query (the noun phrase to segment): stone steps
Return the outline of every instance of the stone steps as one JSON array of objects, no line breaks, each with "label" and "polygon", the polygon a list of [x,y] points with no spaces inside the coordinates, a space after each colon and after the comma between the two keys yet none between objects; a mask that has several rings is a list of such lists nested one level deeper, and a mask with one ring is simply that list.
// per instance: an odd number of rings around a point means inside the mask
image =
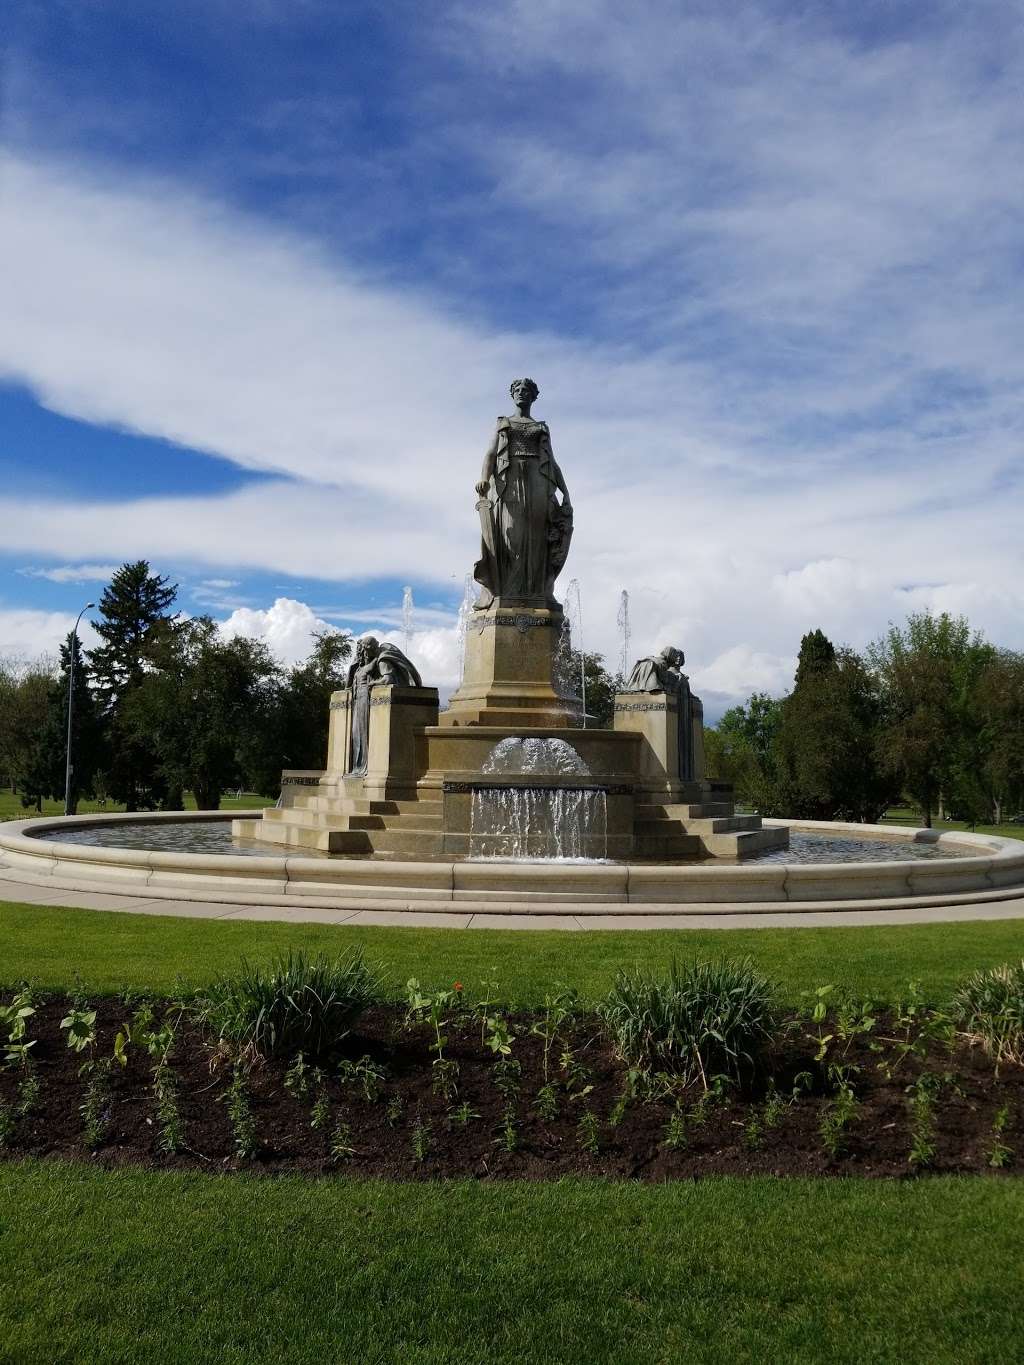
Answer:
[{"label": "stone steps", "polygon": [[757,816],[730,816],[686,820],[685,824],[688,832],[696,833],[702,836],[737,832],[761,830],[761,818]]}]

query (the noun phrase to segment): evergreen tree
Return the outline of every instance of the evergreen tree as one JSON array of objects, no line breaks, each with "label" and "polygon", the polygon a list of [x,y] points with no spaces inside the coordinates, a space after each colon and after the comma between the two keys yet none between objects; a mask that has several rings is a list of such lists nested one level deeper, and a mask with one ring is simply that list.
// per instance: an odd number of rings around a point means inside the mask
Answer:
[{"label": "evergreen tree", "polygon": [[847,819],[875,822],[898,791],[880,769],[876,749],[883,715],[877,682],[852,650],[836,650],[820,629],[803,636],[793,691],[782,703],[780,722],[773,743],[778,780],[789,816],[824,820]]},{"label": "evergreen tree", "polygon": [[138,689],[160,651],[171,645],[176,621],[168,613],[178,590],[164,576],[151,574],[148,561],[142,560],[118,568],[100,601],[100,619],[92,623],[103,643],[88,653],[96,690],[110,740],[109,790],[115,800],[123,801],[128,811],[155,806],[168,791],[150,738],[125,721],[133,693]]},{"label": "evergreen tree", "polygon": [[74,703],[72,713],[72,763],[68,813],[76,814],[78,802],[83,795],[92,795],[94,776],[103,761],[103,728],[96,701],[89,685],[89,668],[83,656],[79,637],[72,631],[60,648],[60,675],[50,683],[47,694],[45,714],[30,746],[27,769],[22,778],[23,799],[30,798],[38,807],[43,797],[60,800],[65,796],[68,694],[71,656],[74,650]]}]

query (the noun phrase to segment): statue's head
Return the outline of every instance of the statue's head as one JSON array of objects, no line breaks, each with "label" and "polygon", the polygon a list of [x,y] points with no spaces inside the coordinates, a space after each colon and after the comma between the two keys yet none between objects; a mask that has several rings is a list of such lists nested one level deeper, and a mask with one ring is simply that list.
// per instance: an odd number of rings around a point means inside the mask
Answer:
[{"label": "statue's head", "polygon": [[514,401],[524,400],[529,403],[536,401],[540,392],[539,387],[533,379],[526,377],[513,380],[510,386],[510,394]]},{"label": "statue's head", "polygon": [[682,650],[673,646],[666,646],[661,652],[660,657],[667,667],[681,668],[685,663],[685,656]]},{"label": "statue's head", "polygon": [[374,659],[380,651],[380,645],[378,640],[372,636],[366,636],[359,643],[357,649],[357,657],[361,659],[365,662]]}]

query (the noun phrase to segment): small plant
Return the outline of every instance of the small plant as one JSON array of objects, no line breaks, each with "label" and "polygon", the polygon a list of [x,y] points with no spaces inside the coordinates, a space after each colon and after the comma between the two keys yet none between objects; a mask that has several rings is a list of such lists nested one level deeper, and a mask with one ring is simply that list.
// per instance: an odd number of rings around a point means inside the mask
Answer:
[{"label": "small plant", "polygon": [[385,1110],[385,1119],[389,1126],[394,1127],[400,1122],[405,1108],[405,1102],[403,1098],[400,1094],[396,1094],[389,1100]]},{"label": "small plant", "polygon": [[763,1116],[754,1110],[742,1125],[742,1136],[744,1146],[750,1151],[757,1151],[764,1145],[765,1127]]},{"label": "small plant", "polygon": [[113,1053],[114,1059],[122,1068],[127,1066],[127,1054],[129,1045],[142,1047],[150,1056],[166,1061],[173,1045],[176,1029],[166,1017],[158,1029],[151,1004],[143,1003],[136,1011],[128,1027],[118,1032],[115,1038]]},{"label": "small plant", "polygon": [[287,1070],[284,1077],[284,1085],[297,1099],[304,1099],[309,1091],[310,1085],[309,1067],[305,1061],[304,1055],[301,1051],[296,1054],[294,1062]]},{"label": "small plant", "polygon": [[439,1057],[432,1063],[432,1091],[443,1098],[447,1102],[451,1102],[457,1095],[460,1070],[458,1063],[452,1059]]},{"label": "small plant", "polygon": [[67,1046],[79,1053],[94,1046],[96,1039],[96,1011],[75,1007],[60,1021],[60,1028],[66,1032]]},{"label": "small plant", "polygon": [[925,1071],[910,1089],[911,1133],[911,1145],[908,1157],[909,1164],[916,1169],[923,1169],[932,1166],[937,1152],[936,1141],[935,1108],[941,1085],[939,1079]]},{"label": "small plant", "polygon": [[997,1065],[1008,1062],[1024,1066],[1024,959],[1018,963],[999,966],[989,970],[976,972],[964,981],[954,996],[952,1003],[953,1018],[972,1045],[981,1046],[995,1061]]},{"label": "small plant", "polygon": [[520,1090],[522,1069],[521,1064],[517,1059],[499,1056],[491,1068],[491,1074],[495,1086],[508,1102],[514,1101],[518,1096]]},{"label": "small plant", "polygon": [[682,1104],[677,1102],[665,1126],[664,1132],[663,1145],[671,1151],[680,1151],[686,1148],[689,1142],[687,1116]]},{"label": "small plant", "polygon": [[486,1044],[492,1052],[503,1057],[507,1057],[511,1054],[513,1042],[507,1021],[502,1015],[489,1016],[485,1021],[486,1027]]},{"label": "small plant", "polygon": [[600,1148],[600,1130],[598,1120],[592,1109],[587,1106],[582,1112],[576,1127],[577,1143],[581,1150],[593,1156],[598,1156]]},{"label": "small plant", "polygon": [[508,1154],[516,1151],[519,1145],[518,1126],[513,1105],[511,1103],[506,1106],[501,1124],[498,1130],[498,1137],[495,1144]]},{"label": "small plant", "polygon": [[465,1128],[471,1122],[478,1119],[482,1116],[470,1106],[469,1101],[464,1101],[457,1108],[450,1111],[448,1115],[448,1123],[449,1129],[456,1127]]},{"label": "small plant", "polygon": [[1004,1136],[1010,1126],[1010,1105],[1004,1105],[997,1111],[992,1124],[992,1136],[987,1154],[989,1166],[994,1169],[1002,1169],[1011,1164],[1014,1155],[1013,1150],[1005,1141]]},{"label": "small plant", "polygon": [[789,1104],[773,1085],[768,1093],[762,1113],[762,1118],[765,1130],[771,1130],[777,1128],[782,1121]]},{"label": "small plant", "polygon": [[330,1119],[330,1100],[325,1091],[320,1091],[310,1111],[310,1127],[317,1131],[325,1129]]},{"label": "small plant", "polygon": [[534,1022],[531,1028],[532,1033],[542,1038],[543,1042],[542,1061],[545,1086],[550,1081],[550,1057],[555,1042],[561,1030],[572,1020],[577,1003],[577,996],[575,990],[563,989],[554,994],[545,994],[543,1016]]},{"label": "small plant", "polygon": [[7,1042],[5,1046],[5,1061],[9,1064],[24,1064],[27,1060],[29,1051],[35,1044],[35,1040],[26,1041],[28,1020],[36,1014],[33,994],[28,986],[24,986],[13,998],[7,1006],[0,1005],[0,1023],[7,1028]]},{"label": "small plant", "polygon": [[367,1102],[376,1103],[380,1097],[383,1085],[387,1076],[386,1068],[381,1064],[373,1061],[369,1054],[365,1054],[356,1061],[345,1059],[339,1065],[339,1078],[343,1085],[356,1084],[360,1087]]},{"label": "small plant", "polygon": [[8,1147],[13,1139],[16,1128],[16,1119],[14,1111],[8,1104],[0,1102],[0,1149]]},{"label": "small plant", "polygon": [[824,1150],[834,1160],[847,1150],[849,1130],[859,1113],[859,1106],[852,1088],[848,1085],[842,1085],[833,1100],[824,1107],[819,1124],[819,1132]]},{"label": "small plant", "polygon": [[699,1081],[706,1090],[715,1074],[724,1074],[736,1080],[754,1067],[761,1049],[775,1029],[771,984],[755,970],[749,958],[737,963],[725,959],[711,962],[696,961],[684,967],[673,961],[666,979],[658,979],[640,969],[631,973],[619,970],[612,989],[599,1008],[620,1052],[628,1064],[647,1070],[662,1069],[678,1074],[687,1084]]},{"label": "small plant", "polygon": [[185,1144],[184,1122],[181,1113],[176,1079],[166,1062],[160,1061],[154,1069],[153,1089],[156,1100],[156,1123],[158,1135],[158,1149],[168,1155],[181,1151]]},{"label": "small plant", "polygon": [[564,1074],[566,1091],[570,1100],[578,1100],[584,1097],[592,1091],[593,1087],[590,1083],[591,1074],[588,1068],[581,1062],[572,1049],[567,1046],[563,1049],[560,1059],[560,1068]]},{"label": "small plant", "polygon": [[617,1128],[624,1117],[628,1107],[635,1097],[636,1089],[636,1083],[633,1072],[629,1072],[611,1110],[608,1119],[608,1126],[613,1129]]},{"label": "small plant", "polygon": [[364,1010],[382,996],[383,984],[379,974],[365,963],[361,949],[354,949],[333,961],[320,954],[310,958],[301,952],[291,953],[264,967],[244,960],[236,974],[221,977],[192,1007],[200,1024],[237,1048],[243,1054],[265,1057],[293,1054],[300,1049],[316,1058],[333,1049]]},{"label": "small plant", "polygon": [[20,1119],[32,1114],[38,1105],[42,1087],[41,1079],[36,1071],[29,1068],[18,1085],[15,1112]]},{"label": "small plant", "polygon": [[534,1103],[534,1107],[541,1118],[549,1122],[557,1119],[560,1109],[557,1088],[555,1084],[549,1082],[542,1086],[537,1092]]},{"label": "small plant", "polygon": [[891,1055],[882,1057],[877,1065],[879,1070],[887,1080],[892,1080],[908,1057],[925,1058],[934,1046],[944,1046],[951,1050],[955,1042],[955,1031],[953,1021],[947,1013],[927,1007],[919,981],[912,981],[907,984],[905,997],[898,1002],[895,1009],[895,1036],[878,1038],[871,1043],[872,1050],[882,1054],[887,1046]]},{"label": "small plant", "polygon": [[83,1121],[83,1135],[87,1146],[91,1149],[98,1147],[107,1135],[112,1124],[111,1076],[113,1063],[110,1058],[97,1062],[87,1062],[82,1072],[89,1078],[80,1111]]},{"label": "small plant", "polygon": [[248,1158],[254,1155],[257,1146],[254,1116],[252,1112],[249,1088],[243,1068],[236,1063],[233,1072],[232,1084],[222,1097],[226,1105],[236,1151],[240,1157]]},{"label": "small plant", "polygon": [[355,1149],[352,1143],[352,1134],[350,1125],[340,1119],[335,1125],[330,1138],[330,1154],[332,1161],[337,1162],[350,1160],[355,1154]]},{"label": "small plant", "polygon": [[429,1120],[423,1120],[422,1116],[417,1114],[416,1122],[413,1128],[411,1136],[411,1143],[413,1156],[416,1161],[422,1163],[430,1152],[432,1145],[432,1125]]}]

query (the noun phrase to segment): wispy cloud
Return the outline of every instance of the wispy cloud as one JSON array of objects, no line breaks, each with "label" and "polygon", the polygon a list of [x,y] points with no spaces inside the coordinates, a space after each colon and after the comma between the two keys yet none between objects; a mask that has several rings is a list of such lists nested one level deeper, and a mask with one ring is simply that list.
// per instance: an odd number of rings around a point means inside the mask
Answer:
[{"label": "wispy cloud", "polygon": [[[326,240],[238,210],[195,186],[41,154],[6,158],[5,191],[19,209],[1,228],[0,248],[15,265],[0,324],[0,368],[63,414],[149,433],[278,477],[231,493],[105,503],[0,497],[5,544],[23,556],[145,557],[214,574],[196,590],[216,609],[257,611],[239,578],[255,568],[347,584],[405,581],[454,603],[476,552],[472,487],[483,448],[513,373],[535,374],[579,518],[568,572],[583,583],[585,643],[615,656],[618,593],[631,590],[637,653],[678,639],[698,686],[725,696],[785,685],[801,632],[817,625],[856,645],[918,606],[963,610],[1000,641],[1024,646],[1024,581],[1021,548],[1024,353],[1020,346],[1023,109],[1019,96],[1024,38],[1010,6],[886,6],[688,5],[501,0],[449,8],[450,23],[415,33],[424,75],[407,95],[422,127],[417,148],[433,168],[458,161],[470,175],[447,209],[462,235],[413,288],[399,284],[406,262],[370,274]],[[301,645],[315,620],[399,629],[399,612],[363,603],[254,621]],[[439,668],[450,668],[453,628],[442,606],[416,623]],[[396,197],[400,226],[427,259],[414,204]]]},{"label": "wispy cloud", "polygon": [[48,567],[24,567],[16,571],[26,577],[47,580],[58,584],[79,583],[94,581],[108,581],[117,570],[119,566],[115,564],[82,564]]}]

